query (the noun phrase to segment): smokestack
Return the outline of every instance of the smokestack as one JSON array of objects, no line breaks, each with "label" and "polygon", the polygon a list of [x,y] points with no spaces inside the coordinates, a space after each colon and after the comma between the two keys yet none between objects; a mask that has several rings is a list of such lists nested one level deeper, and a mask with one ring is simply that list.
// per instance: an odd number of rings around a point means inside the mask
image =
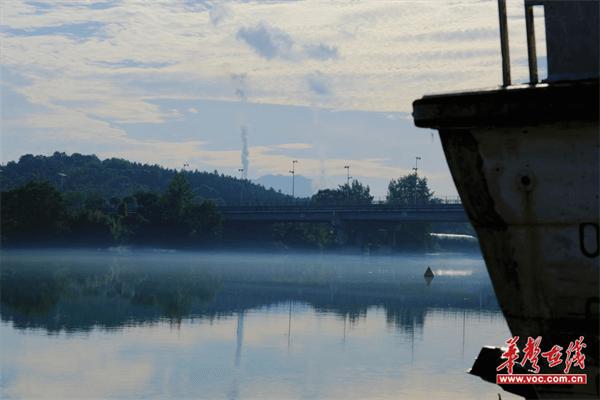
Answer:
[{"label": "smokestack", "polygon": [[243,171],[243,179],[247,179],[249,167],[249,159],[247,131],[247,127],[243,124],[241,127],[241,135],[242,145],[241,156],[241,160]]}]

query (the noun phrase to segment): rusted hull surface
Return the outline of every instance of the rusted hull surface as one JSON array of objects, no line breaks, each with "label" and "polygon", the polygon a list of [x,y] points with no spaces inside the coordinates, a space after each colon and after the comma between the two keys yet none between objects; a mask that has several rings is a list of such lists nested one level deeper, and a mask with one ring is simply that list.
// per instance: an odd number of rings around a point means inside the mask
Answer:
[{"label": "rusted hull surface", "polygon": [[583,335],[586,345],[588,385],[568,388],[550,385],[536,388],[542,397],[570,395],[576,397],[598,397],[598,295],[600,284],[597,229],[600,219],[598,207],[599,165],[598,123],[561,123],[545,126],[508,128],[439,129],[447,161],[466,210],[479,236],[481,248],[497,296],[512,333],[523,338],[542,336],[544,345],[559,344],[566,348],[569,342]]}]

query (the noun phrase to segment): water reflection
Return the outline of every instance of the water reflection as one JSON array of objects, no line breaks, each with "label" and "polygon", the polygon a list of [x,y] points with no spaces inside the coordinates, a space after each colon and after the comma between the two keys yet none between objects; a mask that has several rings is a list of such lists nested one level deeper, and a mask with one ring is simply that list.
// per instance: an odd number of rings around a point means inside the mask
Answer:
[{"label": "water reflection", "polygon": [[67,331],[88,331],[95,327],[112,329],[134,324],[153,324],[165,319],[176,324],[187,318],[212,320],[238,313],[238,329],[243,329],[244,313],[249,310],[289,303],[290,312],[293,303],[308,305],[318,313],[336,315],[353,325],[365,318],[369,309],[375,307],[384,309],[388,324],[405,333],[421,330],[426,313],[438,308],[497,312],[498,307],[490,285],[484,278],[464,280],[460,278],[474,271],[447,269],[437,277],[434,285],[424,285],[423,278],[417,279],[419,264],[405,260],[405,265],[394,266],[392,260],[377,269],[362,270],[352,265],[341,268],[325,259],[308,269],[256,264],[250,272],[245,265],[223,263],[219,257],[198,262],[190,261],[189,257],[139,257],[135,255],[114,257],[107,263],[105,258],[83,257],[38,259],[22,255],[4,257],[0,279],[1,287],[2,320],[12,322],[17,329],[42,328],[50,332]]},{"label": "water reflection", "polygon": [[[495,388],[463,373],[483,344],[501,344],[508,333],[481,260],[454,256],[382,257],[300,255],[199,254],[147,252],[108,254],[102,252],[22,253],[2,253],[1,293],[3,397],[65,397],[340,398],[452,398],[462,392],[461,398],[477,397],[484,392],[495,396]],[[436,278],[427,284],[422,273],[430,264]],[[434,376],[439,386],[431,389],[427,376]]]}]

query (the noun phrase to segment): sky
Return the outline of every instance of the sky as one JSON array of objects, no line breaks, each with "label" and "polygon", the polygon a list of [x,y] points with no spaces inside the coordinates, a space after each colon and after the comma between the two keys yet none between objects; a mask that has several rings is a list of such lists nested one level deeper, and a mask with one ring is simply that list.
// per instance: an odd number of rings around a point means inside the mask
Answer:
[{"label": "sky", "polygon": [[[170,167],[214,171],[239,176],[238,170],[247,161],[246,175],[251,180],[267,174],[288,175],[294,159],[296,174],[312,179],[314,190],[344,184],[348,165],[352,177],[370,186],[375,196],[385,196],[388,181],[411,172],[419,155],[419,174],[427,177],[437,196],[456,196],[436,131],[415,128],[411,118],[412,102],[426,94],[493,87],[502,82],[496,0],[331,0],[230,1],[186,0],[4,0],[0,6],[1,108],[1,163],[16,160],[23,154],[51,154],[56,151],[97,155],[101,158],[116,157]],[[526,82],[527,68],[522,0],[508,0],[513,81]],[[243,129],[246,133],[247,159],[243,160]]]}]

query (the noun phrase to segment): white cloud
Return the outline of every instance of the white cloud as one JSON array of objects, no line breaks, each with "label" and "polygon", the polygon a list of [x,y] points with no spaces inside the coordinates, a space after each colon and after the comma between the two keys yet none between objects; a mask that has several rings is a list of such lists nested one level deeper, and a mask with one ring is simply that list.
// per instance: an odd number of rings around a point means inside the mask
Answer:
[{"label": "white cloud", "polygon": [[292,50],[294,46],[294,42],[290,35],[276,27],[273,27],[265,23],[261,23],[254,27],[241,27],[236,36],[249,46],[259,55],[267,59],[271,59],[279,57],[284,59],[293,57]]},{"label": "white cloud", "polygon": [[276,27],[262,21],[255,26],[241,27],[238,31],[236,37],[244,42],[260,56],[268,60],[278,58],[291,61],[300,61],[306,59],[323,60],[336,59],[338,56],[338,48],[333,45],[329,45],[322,43],[315,44],[309,43],[301,46],[297,44],[290,34],[277,27]]},{"label": "white cloud", "polygon": [[[193,12],[177,2],[143,2],[124,0],[111,7],[98,9],[90,8],[88,2],[53,2],[40,13],[26,3],[15,1],[5,4],[3,21],[9,29],[19,29],[25,32],[46,27],[93,23],[103,28],[85,40],[75,40],[72,35],[3,34],[2,47],[5,66],[35,78],[26,94],[43,93],[47,97],[42,102],[71,99],[79,87],[79,101],[105,102],[114,113],[125,103],[137,105],[145,116],[131,118],[161,121],[165,116],[148,117],[148,113],[160,114],[139,104],[153,95],[156,86],[163,85],[161,94],[177,98],[180,86],[188,88],[185,94],[201,98],[236,98],[226,85],[204,88],[202,82],[223,82],[232,71],[250,74],[257,89],[253,101],[301,105],[312,104],[311,91],[304,86],[305,77],[316,70],[339,81],[340,90],[322,105],[335,108],[386,111],[410,111],[410,102],[424,93],[493,85],[499,82],[500,72],[495,4],[491,2],[408,2],[386,1],[340,4],[319,2],[209,3]],[[511,49],[525,48],[523,41],[512,41]],[[295,64],[264,61],[294,59]],[[226,15],[220,19],[218,28],[213,23],[215,15]],[[248,45],[263,58],[257,58],[247,51]],[[146,88],[134,83],[153,82]],[[135,112],[126,106],[124,112]],[[318,4],[319,14],[313,13]]]},{"label": "white cloud", "polygon": [[323,60],[334,59],[338,57],[338,49],[336,46],[320,43],[317,45],[305,45],[304,50],[308,57],[319,60]]},{"label": "white cloud", "polygon": [[212,23],[216,26],[220,25],[223,21],[231,15],[231,11],[226,5],[217,3],[213,4],[209,7],[209,16]]},{"label": "white cloud", "polygon": [[285,144],[280,144],[273,147],[275,147],[283,149],[286,149],[301,150],[314,148],[312,144],[304,143],[287,143]]},{"label": "white cloud", "polygon": [[306,77],[308,87],[311,92],[319,96],[326,96],[332,94],[331,84],[329,79],[325,75],[318,71],[315,71]]},{"label": "white cloud", "polygon": [[[3,82],[32,105],[24,117],[4,116],[3,127],[20,128],[25,136],[15,143],[37,143],[55,136],[54,147],[81,145],[84,149],[93,149],[92,143],[101,143],[103,153],[143,156],[175,163],[181,158],[196,157],[198,149],[170,141],[168,136],[154,143],[137,138],[134,149],[125,141],[129,153],[118,147],[129,135],[125,124],[140,123],[157,125],[196,115],[191,107],[182,113],[157,106],[156,99],[213,99],[235,101],[246,100],[247,81],[252,83],[251,102],[320,107],[344,110],[382,111],[387,113],[410,112],[412,101],[424,94],[497,85],[501,80],[496,3],[472,0],[335,2],[313,0],[265,2],[213,1],[88,1],[65,0],[29,2],[16,0],[3,3],[3,31],[0,35],[0,45],[6,76],[18,76],[19,80]],[[517,59],[526,52],[519,2],[509,2],[511,57]],[[266,150],[255,155],[264,158],[264,168],[280,165],[275,153]],[[31,151],[4,139],[3,156]],[[363,161],[365,168],[372,175],[386,173],[385,164]],[[527,65],[513,65],[513,75],[517,81],[527,76]],[[179,153],[165,158],[154,152],[159,145],[168,148]],[[230,158],[227,149],[221,149],[224,153],[216,158],[208,154],[200,154],[217,163]],[[244,77],[242,84],[232,89],[232,76]],[[374,141],[372,146],[385,146]]]}]

